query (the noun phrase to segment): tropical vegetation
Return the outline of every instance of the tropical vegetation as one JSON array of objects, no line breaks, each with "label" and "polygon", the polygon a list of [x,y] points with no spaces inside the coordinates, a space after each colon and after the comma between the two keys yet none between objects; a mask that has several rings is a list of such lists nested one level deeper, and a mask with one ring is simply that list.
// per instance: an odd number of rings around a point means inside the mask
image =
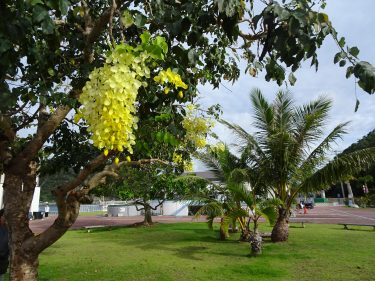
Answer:
[{"label": "tropical vegetation", "polygon": [[290,212],[297,194],[317,191],[325,189],[331,184],[371,166],[375,161],[375,148],[368,148],[343,155],[330,160],[328,154],[334,143],[346,133],[345,128],[348,123],[342,123],[337,125],[325,136],[324,131],[332,101],[323,96],[302,106],[296,106],[290,92],[280,90],[271,104],[269,103],[259,89],[254,89],[250,95],[254,119],[253,126],[257,129],[253,135],[237,125],[223,122],[238,138],[237,144],[244,160],[249,167],[250,171],[254,169],[261,178],[261,183],[271,195],[280,200],[278,208],[278,218],[272,232],[272,241],[277,242],[288,240],[288,231]]},{"label": "tropical vegetation", "polygon": [[[4,189],[5,214],[11,238],[10,280],[38,280],[38,255],[58,240],[77,219],[80,203],[90,202],[90,191],[97,186],[100,177],[117,176],[115,165],[128,160],[135,161],[158,159],[172,162],[173,158],[181,160],[179,166],[181,171],[190,159],[190,152],[205,141],[186,141],[184,137],[193,126],[183,125],[186,114],[186,105],[198,96],[197,85],[208,83],[218,88],[222,80],[235,81],[240,75],[240,62],[245,62],[249,74],[253,76],[264,70],[266,81],[275,80],[280,85],[287,79],[291,85],[296,82],[295,72],[306,59],[318,68],[317,50],[328,35],[336,41],[339,49],[333,61],[347,67],[346,77],[355,76],[360,87],[370,94],[375,91],[375,70],[372,65],[358,58],[359,48],[346,46],[344,38],[340,38],[324,11],[326,1],[312,0],[269,1],[237,0],[125,1],[43,0],[13,1],[0,1],[0,173],[5,174]],[[39,173],[54,173],[71,167],[75,173],[74,178],[55,186],[53,193],[59,211],[57,219],[50,228],[36,236],[30,230],[27,216]]]},{"label": "tropical vegetation", "polygon": [[[200,202],[203,206],[199,210],[195,216],[199,216],[203,214],[207,215],[208,223],[211,230],[215,218],[220,217],[220,239],[224,240],[229,237],[229,226],[231,225],[232,231],[236,231],[236,225],[239,224],[241,232],[240,240],[244,241],[249,241],[251,245],[251,253],[254,255],[261,253],[262,245],[262,238],[258,228],[258,222],[261,216],[265,217],[272,225],[277,217],[276,206],[277,208],[277,200],[268,199],[263,186],[257,185],[254,179],[257,176],[256,171],[250,171],[245,162],[243,157],[238,158],[234,154],[230,152],[229,147],[219,142],[218,144],[207,148],[205,152],[195,154],[216,176],[220,183],[211,183],[211,189],[206,192],[206,197],[201,197]],[[253,223],[253,229],[250,228],[251,220]]]}]

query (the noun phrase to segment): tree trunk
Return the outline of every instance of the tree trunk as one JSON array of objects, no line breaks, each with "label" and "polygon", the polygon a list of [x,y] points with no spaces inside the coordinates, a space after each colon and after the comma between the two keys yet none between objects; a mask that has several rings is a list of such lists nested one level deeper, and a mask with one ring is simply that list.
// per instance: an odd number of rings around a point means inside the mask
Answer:
[{"label": "tree trunk", "polygon": [[30,164],[29,169],[25,170],[23,174],[18,174],[11,170],[5,171],[4,190],[4,208],[9,234],[10,256],[10,280],[19,281],[34,281],[38,280],[38,257],[41,252],[59,239],[69,228],[75,221],[78,215],[80,203],[79,202],[80,195],[77,193],[61,194],[55,198],[59,208],[59,215],[53,224],[47,230],[35,236],[29,227],[29,222],[28,215],[36,183],[36,170],[34,165]]},{"label": "tree trunk", "polygon": [[272,242],[283,242],[288,240],[289,220],[289,210],[283,208],[279,208],[279,213],[277,221],[273,228],[272,232],[271,237]]},{"label": "tree trunk", "polygon": [[38,281],[38,264],[39,266],[38,258],[25,254],[21,247],[14,247],[15,245],[12,246],[11,253],[10,272],[9,276],[10,280],[19,281]]},{"label": "tree trunk", "polygon": [[147,225],[151,225],[153,224],[152,217],[152,213],[150,205],[147,204],[147,202],[144,206],[144,224]]},{"label": "tree trunk", "polygon": [[257,256],[261,254],[262,254],[262,239],[261,235],[257,232],[255,232],[251,234],[249,239],[250,245],[251,255],[253,256]]},{"label": "tree trunk", "polygon": [[23,249],[24,242],[35,237],[29,227],[28,215],[32,199],[35,186],[35,174],[30,174],[22,176],[9,173],[5,173],[4,190],[4,203],[5,215],[7,222],[9,233],[10,255],[10,280],[27,280],[29,281],[38,280],[38,258],[39,252],[33,252]]},{"label": "tree trunk", "polygon": [[221,218],[220,228],[219,233],[219,239],[221,240],[225,240],[229,237],[228,228],[225,224],[224,219],[225,218]]}]

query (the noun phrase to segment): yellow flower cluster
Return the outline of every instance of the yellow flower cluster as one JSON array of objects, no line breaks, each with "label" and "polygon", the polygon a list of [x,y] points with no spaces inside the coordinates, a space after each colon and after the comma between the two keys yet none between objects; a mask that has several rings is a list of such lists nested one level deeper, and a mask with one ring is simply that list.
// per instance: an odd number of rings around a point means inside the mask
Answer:
[{"label": "yellow flower cluster", "polygon": [[[158,75],[154,77],[154,81],[162,85],[166,84],[170,84],[175,87],[176,90],[180,89],[178,88],[186,89],[189,87],[182,81],[181,76],[177,73],[168,68],[169,69],[160,71]],[[167,85],[164,89],[164,94],[168,94],[171,90]],[[182,91],[178,91],[178,95],[181,99],[184,96]]]},{"label": "yellow flower cluster", "polygon": [[184,171],[192,171],[193,169],[193,165],[192,161],[184,161],[181,154],[174,152],[172,157],[172,161],[177,164],[179,165],[182,164],[183,166]]},{"label": "yellow flower cluster", "polygon": [[122,47],[114,49],[106,58],[106,62],[102,67],[94,69],[89,76],[89,80],[83,88],[79,101],[82,105],[75,119],[85,118],[89,126],[88,130],[92,133],[91,139],[94,145],[100,149],[105,148],[104,154],[108,155],[108,150],[116,150],[121,152],[125,149],[132,153],[132,147],[135,143],[135,137],[132,130],[137,128],[138,117],[134,116],[136,109],[135,104],[139,87],[148,85],[144,82],[140,82],[143,77],[149,77],[150,71],[145,63],[149,56],[146,52],[136,55]]},{"label": "yellow flower cluster", "polygon": [[203,148],[206,144],[206,137],[207,135],[214,125],[211,119],[196,116],[196,111],[194,107],[187,107],[189,111],[188,112],[185,118],[182,122],[183,126],[186,131],[186,139],[194,144],[198,148]]}]

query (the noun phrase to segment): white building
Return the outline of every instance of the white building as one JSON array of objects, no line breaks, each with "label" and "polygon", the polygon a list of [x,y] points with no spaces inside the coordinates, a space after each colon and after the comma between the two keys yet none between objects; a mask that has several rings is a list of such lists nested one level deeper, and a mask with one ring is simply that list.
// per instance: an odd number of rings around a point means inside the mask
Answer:
[{"label": "white building", "polygon": [[[39,181],[39,177],[37,177],[36,180],[36,185],[33,196],[32,202],[30,208],[30,212],[38,212],[39,210],[40,191]],[[4,174],[1,174],[0,177],[0,209],[3,208],[4,204],[3,195],[4,192],[3,187],[5,177]]]}]

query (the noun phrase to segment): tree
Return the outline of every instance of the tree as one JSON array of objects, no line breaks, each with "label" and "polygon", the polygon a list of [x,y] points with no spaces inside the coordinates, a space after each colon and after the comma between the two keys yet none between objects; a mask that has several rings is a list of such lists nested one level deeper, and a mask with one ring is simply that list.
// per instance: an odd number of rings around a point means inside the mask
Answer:
[{"label": "tree", "polygon": [[[198,179],[188,182],[187,179],[182,180],[176,175],[174,166],[154,162],[156,163],[148,163],[137,165],[126,165],[126,163],[121,167],[117,177],[110,182],[93,191],[97,195],[108,195],[129,201],[136,206],[138,211],[142,210],[144,213],[144,225],[152,225],[152,210],[156,210],[166,200],[175,200],[180,199],[189,193],[200,190],[206,186],[206,183],[203,179],[199,181]],[[156,205],[152,205],[151,199],[159,201]]]},{"label": "tree", "polygon": [[211,191],[203,197],[205,205],[198,213],[198,215],[202,213],[209,213],[210,228],[214,218],[217,217],[221,217],[221,239],[226,239],[228,228],[228,224],[232,222],[232,229],[236,229],[236,222],[238,221],[241,231],[241,235],[245,240],[249,232],[248,225],[246,222],[247,213],[242,211],[241,204],[241,198],[236,198],[231,192],[232,185],[235,186],[244,184],[232,178],[232,173],[238,169],[245,168],[245,162],[230,152],[228,147],[222,143],[217,144],[206,148],[207,149],[196,154],[196,157],[204,163],[215,175],[220,184],[214,188],[215,192]]},{"label": "tree", "polygon": [[[106,61],[115,51],[126,51],[135,58],[140,53],[136,46],[156,42],[148,51],[149,56],[161,58],[147,65],[150,72],[150,79],[145,72],[142,82],[148,83],[139,87],[135,105],[141,124],[136,132],[139,142],[133,147],[135,159],[156,158],[151,149],[161,144],[178,147],[178,136],[182,136],[186,130],[178,126],[186,113],[175,103],[191,101],[197,94],[196,87],[199,83],[210,82],[217,88],[223,78],[233,81],[239,76],[239,70],[236,60],[237,42],[241,44],[241,56],[248,62],[249,72],[255,75],[258,70],[265,69],[267,73],[266,79],[276,79],[280,84],[285,78],[285,70],[281,63],[295,71],[304,58],[312,58],[312,63],[317,66],[316,50],[328,34],[338,37],[326,14],[313,10],[315,1],[291,1],[282,5],[272,1],[264,4],[264,9],[257,15],[251,1],[138,1],[113,0],[85,1],[62,0],[58,1],[8,1],[0,3],[0,164],[0,172],[5,174],[4,190],[5,214],[8,223],[12,245],[10,275],[11,280],[37,280],[38,254],[61,237],[77,218],[80,203],[87,200],[87,190],[81,186],[87,178],[117,156],[123,160],[127,155],[118,156],[116,152],[102,153],[100,142],[94,142],[98,147],[91,146],[88,137],[95,138],[86,126],[76,128],[70,112],[85,102],[85,87],[92,76],[101,78],[99,71],[107,70],[111,62]],[[38,236],[34,236],[28,226],[27,216],[39,167],[39,158],[46,142],[51,147],[49,161],[55,155],[70,160],[63,165],[75,167],[76,178],[57,187],[54,192],[59,210],[58,218],[50,228]],[[346,50],[341,39],[339,61],[347,60],[352,64],[348,70],[348,76],[352,73],[360,80],[359,85],[371,94],[374,90],[374,70],[371,65],[356,58],[359,50],[354,47]],[[169,68],[177,72],[189,88],[182,92],[175,90],[169,91],[154,80],[159,70]],[[83,137],[78,148],[84,143],[89,150],[81,150],[85,156],[70,151],[78,137],[72,140],[68,137],[79,134]],[[262,51],[254,54],[250,46],[258,43]],[[248,23],[250,28],[244,32],[239,27],[241,22]],[[93,119],[87,111],[86,122],[93,126]],[[163,120],[150,134],[157,117]],[[149,30],[152,38],[141,37],[145,30]],[[24,135],[25,129],[33,129],[28,136]],[[98,99],[106,103],[102,95],[97,95]],[[293,84],[295,79],[292,74],[289,79]],[[168,126],[163,128],[162,122],[167,122]],[[182,156],[189,159],[188,154],[184,152]],[[141,73],[147,68],[140,67]]]},{"label": "tree", "polygon": [[250,168],[258,171],[270,193],[282,202],[278,207],[278,218],[272,232],[272,241],[277,242],[288,240],[288,227],[291,206],[297,194],[322,190],[331,184],[369,167],[375,160],[374,152],[375,148],[370,148],[356,151],[333,159],[329,162],[327,155],[333,143],[344,134],[347,123],[338,124],[328,135],[324,136],[323,129],[332,103],[329,99],[322,97],[303,106],[295,106],[290,93],[286,91],[279,91],[276,95],[275,99],[271,104],[266,100],[260,90],[256,89],[251,92],[250,96],[254,114],[254,125],[257,130],[255,134],[250,134],[237,125],[224,122],[238,137],[241,150]]}]

